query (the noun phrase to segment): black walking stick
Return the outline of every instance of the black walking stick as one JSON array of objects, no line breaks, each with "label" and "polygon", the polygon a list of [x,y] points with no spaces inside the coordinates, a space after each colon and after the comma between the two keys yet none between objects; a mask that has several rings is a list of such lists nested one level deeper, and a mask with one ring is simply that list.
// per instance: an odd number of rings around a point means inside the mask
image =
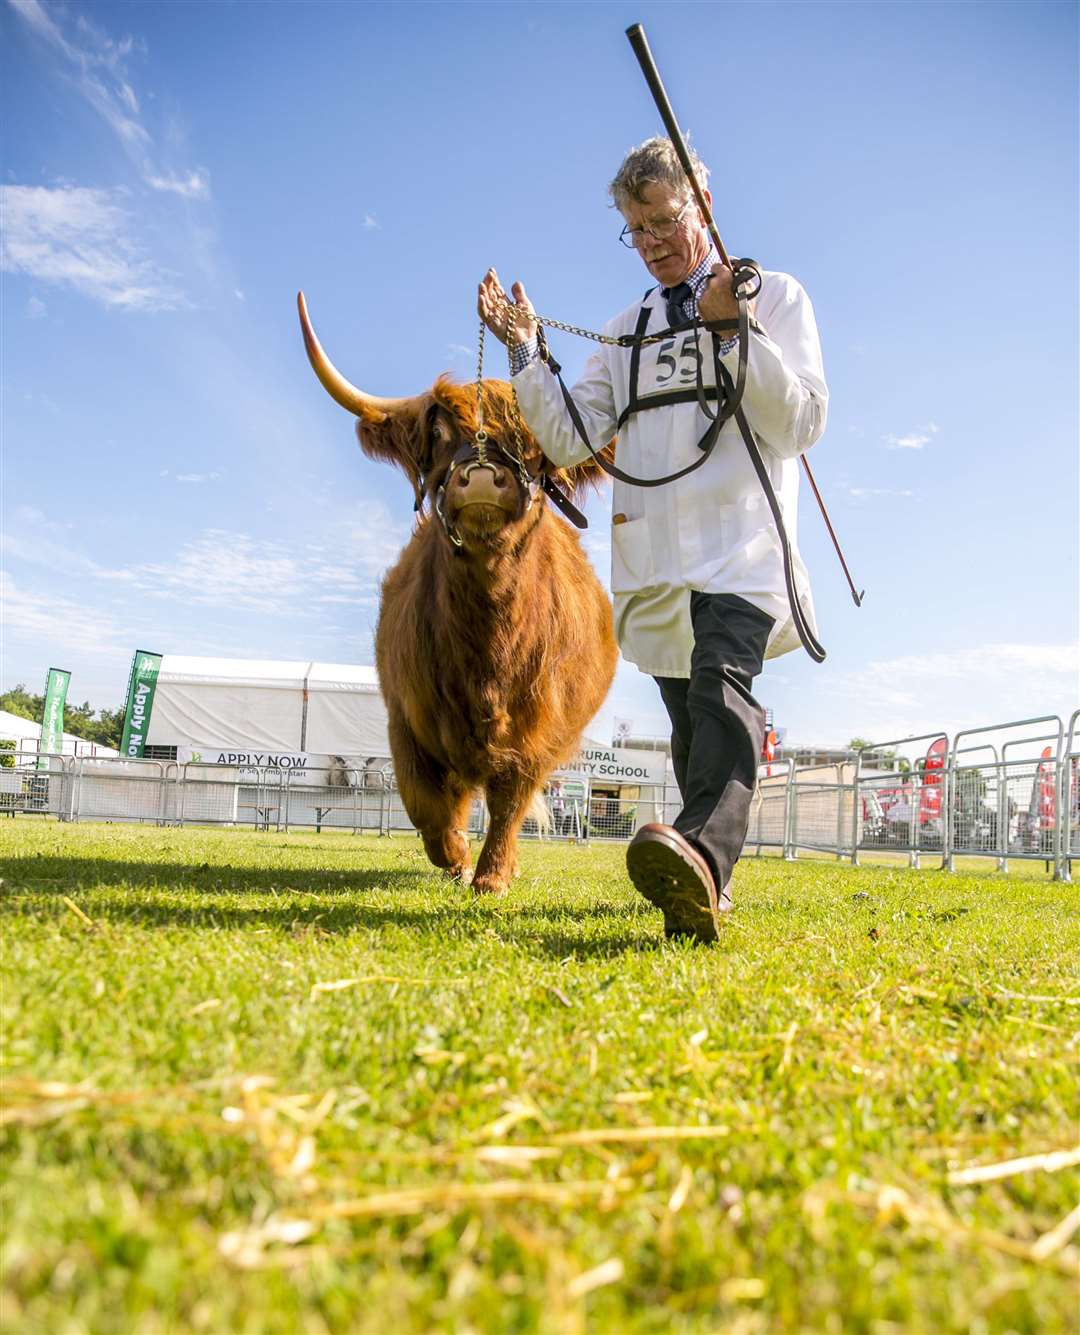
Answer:
[{"label": "black walking stick", "polygon": [[[684,138],[680,129],[651,51],[642,25],[638,23],[628,28],[626,33],[687,179],[722,263],[729,269],[734,268],[724,246],[702,188],[695,175]],[[802,454],[801,460],[845,575],[856,606],[861,606],[865,591],[857,591],[827,511],[806,456]]]}]

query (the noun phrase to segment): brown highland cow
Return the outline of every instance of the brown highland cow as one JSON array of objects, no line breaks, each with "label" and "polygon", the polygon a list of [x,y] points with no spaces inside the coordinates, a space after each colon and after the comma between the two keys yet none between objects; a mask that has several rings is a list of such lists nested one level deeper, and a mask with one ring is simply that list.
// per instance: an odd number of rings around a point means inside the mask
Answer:
[{"label": "brown highland cow", "polygon": [[583,728],[599,709],[611,684],[617,657],[610,602],[570,526],[552,513],[538,484],[544,475],[574,494],[603,476],[592,461],[568,471],[554,471],[523,423],[516,434],[510,388],[504,381],[484,381],[483,412],[487,443],[477,452],[477,390],[440,377],[431,390],[410,399],[381,399],[354,388],[330,363],[311,328],[302,294],[298,302],[308,357],[328,393],[358,418],[357,431],[364,453],[399,466],[413,485],[419,517],[414,535],[383,582],[376,641],[376,664],[387,709],[396,780],[407,812],[420,832],[430,860],[453,877],[463,876],[471,863],[466,828],[472,795],[482,789],[490,812],[490,828],[471,883],[479,893],[502,893],[516,870],[517,832],[550,773],[576,751]]}]

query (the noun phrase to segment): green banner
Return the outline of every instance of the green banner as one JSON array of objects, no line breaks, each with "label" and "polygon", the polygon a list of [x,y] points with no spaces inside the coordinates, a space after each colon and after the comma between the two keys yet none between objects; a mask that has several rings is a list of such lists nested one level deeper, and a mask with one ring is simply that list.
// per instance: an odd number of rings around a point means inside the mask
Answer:
[{"label": "green banner", "polygon": [[47,756],[51,754],[61,754],[63,750],[63,728],[66,697],[70,680],[70,671],[50,668],[47,675],[44,697],[44,707],[39,746],[38,769],[47,769],[51,766]]},{"label": "green banner", "polygon": [[158,676],[162,655],[138,650],[134,657],[130,675],[121,751],[122,756],[133,759],[143,758]]}]

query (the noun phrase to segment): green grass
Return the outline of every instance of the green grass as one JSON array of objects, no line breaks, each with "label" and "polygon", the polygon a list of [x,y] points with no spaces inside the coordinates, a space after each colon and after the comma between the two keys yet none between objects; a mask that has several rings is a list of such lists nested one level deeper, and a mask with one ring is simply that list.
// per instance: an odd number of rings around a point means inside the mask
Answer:
[{"label": "green grass", "polygon": [[1077,1329],[1077,1238],[1045,1256],[1030,1247],[1076,1205],[1077,1171],[1031,1171],[978,1185],[949,1185],[950,1170],[1073,1146],[1077,1138],[1080,924],[1075,890],[1025,868],[1010,876],[746,859],[736,874],[736,910],[718,947],[664,943],[659,914],[635,897],[622,871],[623,848],[523,845],[521,878],[504,900],[479,901],[431,871],[416,839],[41,823],[2,821],[4,943],[3,1028],[3,1321],[7,1331],[494,1332],[1051,1332]]}]

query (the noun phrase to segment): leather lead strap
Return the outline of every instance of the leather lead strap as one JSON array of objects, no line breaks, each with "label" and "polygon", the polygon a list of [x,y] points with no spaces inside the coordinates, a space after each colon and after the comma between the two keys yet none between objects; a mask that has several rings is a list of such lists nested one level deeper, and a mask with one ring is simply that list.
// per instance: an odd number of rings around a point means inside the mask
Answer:
[{"label": "leather lead strap", "polygon": [[584,515],[573,502],[567,494],[562,491],[549,475],[543,474],[540,481],[540,486],[555,506],[579,529],[584,529],[589,526]]},{"label": "leather lead strap", "polygon": [[[795,583],[794,564],[781,507],[751,429],[741,408],[736,409],[735,417],[752,463],[769,505],[780,542],[784,567],[785,584],[794,625],[804,648],[815,662],[823,662],[826,656],[826,651],[811,629],[799,600]],[[726,377],[726,368],[721,368]]]}]

